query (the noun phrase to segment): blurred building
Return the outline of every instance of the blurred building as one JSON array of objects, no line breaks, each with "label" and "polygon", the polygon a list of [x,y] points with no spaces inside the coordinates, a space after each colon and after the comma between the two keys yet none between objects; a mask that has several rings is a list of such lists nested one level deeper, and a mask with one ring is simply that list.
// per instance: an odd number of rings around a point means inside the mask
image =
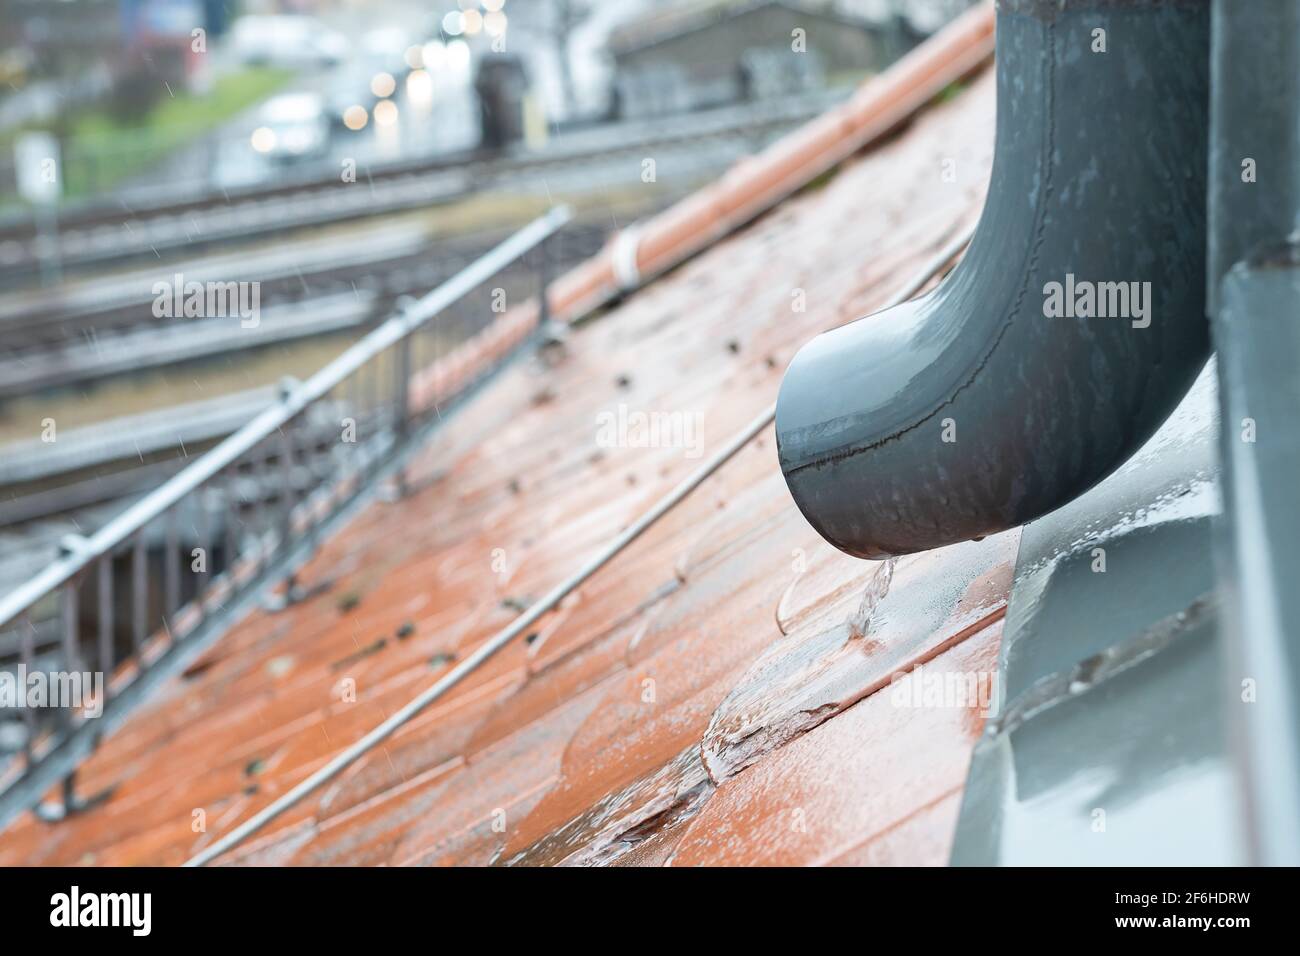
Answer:
[{"label": "blurred building", "polygon": [[972,3],[972,0],[690,0],[659,5],[619,26],[609,35],[608,50],[615,64],[613,112],[624,117],[656,115],[799,93],[839,83],[854,81],[887,65]]},{"label": "blurred building", "polygon": [[120,0],[64,0],[58,3],[47,0],[5,0],[0,6],[0,49],[7,51],[22,49],[30,56],[30,76],[55,75],[67,71],[79,63],[82,69],[91,69],[109,60],[121,45]]}]

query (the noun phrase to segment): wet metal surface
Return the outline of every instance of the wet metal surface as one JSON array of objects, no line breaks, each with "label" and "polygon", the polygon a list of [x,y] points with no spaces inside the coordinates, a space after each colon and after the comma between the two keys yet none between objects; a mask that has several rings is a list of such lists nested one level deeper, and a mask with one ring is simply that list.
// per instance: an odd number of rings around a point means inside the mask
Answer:
[{"label": "wet metal surface", "polygon": [[1213,366],[1209,366],[1167,424],[1115,475],[1061,511],[1028,526],[1023,533],[1001,651],[1002,702],[975,750],[951,861],[967,865],[1086,864],[1234,864],[1245,862],[1240,817],[1226,731],[1224,662],[1210,526],[1219,509],[1214,458],[1217,423]]},{"label": "wet metal surface", "polygon": [[[1234,682],[1257,681],[1264,689],[1247,707],[1235,692],[1228,700],[1251,833],[1252,863],[1300,865],[1300,647],[1295,630],[1300,611],[1295,541],[1300,532],[1295,479],[1300,472],[1300,322],[1300,78],[1300,4],[1279,0],[1244,3],[1215,2],[1213,136],[1211,159],[1209,292],[1213,309],[1213,333],[1221,376],[1221,456],[1224,466],[1225,521],[1218,541],[1230,666]],[[1243,68],[1250,61],[1280,64],[1277,70]]]},{"label": "wet metal surface", "polygon": [[[1297,504],[1297,477],[1300,473],[1300,442],[1296,437],[1300,401],[1300,245],[1288,245],[1278,260],[1243,263],[1231,270],[1222,285],[1215,331],[1223,377],[1221,445],[1228,512],[1221,539],[1221,566],[1227,571],[1224,589],[1233,691],[1227,702],[1238,734],[1239,765],[1250,804],[1256,862],[1292,865],[1300,863],[1300,655],[1296,622],[1300,620],[1300,565],[1295,558],[1295,537],[1300,534],[1300,508]],[[1265,685],[1265,692],[1244,707],[1236,688],[1248,681]]]}]

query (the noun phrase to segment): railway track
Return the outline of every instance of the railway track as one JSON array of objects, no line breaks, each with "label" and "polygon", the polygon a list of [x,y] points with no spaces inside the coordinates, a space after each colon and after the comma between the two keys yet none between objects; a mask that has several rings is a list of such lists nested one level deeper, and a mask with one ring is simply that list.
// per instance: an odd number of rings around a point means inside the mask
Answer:
[{"label": "railway track", "polygon": [[[261,325],[255,335],[226,319],[154,319],[150,273],[122,276],[74,289],[7,298],[26,302],[28,311],[0,321],[0,400],[42,388],[259,347],[291,337],[309,337],[353,326],[367,326],[391,314],[402,295],[422,296],[500,240],[497,230],[446,239],[435,258],[422,231],[397,227],[378,231],[360,246],[354,236],[310,243],[310,262],[297,247],[280,257],[219,256],[186,268],[186,275],[262,275],[267,292]],[[56,445],[34,437],[0,445],[0,593],[39,570],[57,550],[63,537],[96,527],[137,495],[158,486],[203,450],[241,426],[275,399],[276,388],[268,386],[126,415],[61,432]],[[411,361],[421,366],[493,318],[487,297],[477,297],[451,308],[427,334],[412,339]],[[549,260],[553,274],[592,255],[604,241],[609,225],[607,210],[590,221],[573,223],[551,240]],[[523,260],[500,273],[495,281],[513,302],[536,293],[537,262]],[[318,434],[300,434],[298,444],[307,465],[337,447],[337,421],[330,419]],[[359,423],[390,386],[375,368],[372,380],[346,399]],[[274,484],[246,498],[252,500],[276,494]],[[26,349],[12,346],[28,332]]]},{"label": "railway track", "polygon": [[488,189],[600,182],[605,171],[618,168],[627,179],[628,161],[650,156],[660,165],[714,164],[722,157],[741,155],[793,126],[821,113],[845,91],[829,91],[777,102],[750,104],[650,122],[620,123],[564,135],[544,150],[532,152],[521,149],[503,154],[478,152],[357,167],[355,181],[343,182],[337,164],[294,179],[257,187],[183,194],[161,192],[149,202],[110,201],[61,210],[58,239],[40,236],[30,216],[0,223],[0,289],[29,280],[39,273],[42,259],[56,254],[65,272],[82,270],[145,255],[156,259],[173,250],[194,251],[223,243],[443,203]]},{"label": "railway track", "polygon": [[[31,292],[0,298],[0,400],[77,382],[369,325],[390,313],[401,297],[419,295],[452,275],[501,239],[497,231],[445,238],[433,245],[421,229],[399,226],[296,244],[265,254],[240,253],[207,257],[159,270],[140,271],[48,292]],[[155,282],[258,282],[260,311],[256,328],[246,328],[236,319],[213,317],[188,318],[154,314]],[[609,223],[598,217],[592,222],[574,224],[554,240],[554,267],[565,268],[595,253],[605,239]],[[501,278],[508,294],[529,294],[534,276],[514,270]]]}]

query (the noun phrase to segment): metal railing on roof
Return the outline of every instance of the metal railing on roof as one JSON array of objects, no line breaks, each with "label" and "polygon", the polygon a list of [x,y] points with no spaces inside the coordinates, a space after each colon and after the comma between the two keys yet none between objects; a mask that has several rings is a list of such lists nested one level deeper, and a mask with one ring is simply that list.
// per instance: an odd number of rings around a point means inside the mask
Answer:
[{"label": "metal railing on roof", "polygon": [[[181,669],[272,585],[287,578],[286,597],[291,600],[296,587],[292,572],[312,552],[319,537],[382,479],[396,474],[400,487],[402,459],[451,402],[457,401],[519,353],[529,336],[462,380],[452,394],[413,397],[413,364],[435,319],[531,253],[537,258],[536,327],[542,328],[547,320],[548,241],[572,218],[569,209],[560,206],[537,219],[354,344],[304,382],[285,382],[278,400],[201,457],[88,537],[69,536],[57,560],[0,600],[0,630],[16,625],[17,675],[25,678],[45,668],[48,694],[55,674],[72,697],[20,708],[26,727],[22,758],[0,773],[0,828],[62,780],[63,805],[42,811],[52,817],[84,806],[74,787],[75,769],[105,733],[154,686]],[[59,631],[58,655],[37,660],[37,621]],[[130,604],[122,610],[115,599],[124,577]],[[55,717],[41,727],[38,714]]]}]

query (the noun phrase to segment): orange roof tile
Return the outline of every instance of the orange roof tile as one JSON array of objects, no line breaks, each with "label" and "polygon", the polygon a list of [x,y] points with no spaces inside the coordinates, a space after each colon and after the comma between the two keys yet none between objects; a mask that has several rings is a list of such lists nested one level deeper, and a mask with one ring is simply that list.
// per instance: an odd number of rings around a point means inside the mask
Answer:
[{"label": "orange roof tile", "polygon": [[[943,862],[979,716],[960,709],[909,710],[891,704],[891,675],[917,667],[992,671],[1016,541],[1015,532],[882,565],[852,560],[826,546],[795,511],[777,468],[770,427],[670,514],[543,620],[532,638],[507,648],[390,739],[219,862],[334,864]],[[683,447],[601,447],[597,415],[619,409],[696,415],[704,452],[725,441],[774,398],[785,363],[811,335],[874,308],[980,208],[992,156],[993,81],[983,74],[962,95],[925,113],[911,128],[630,298],[606,317],[574,330],[559,363],[520,362],[453,418],[411,469],[412,494],[397,503],[373,505],[320,549],[299,580],[330,587],[279,613],[255,612],[101,746],[78,778],[85,792],[114,785],[114,795],[94,810],[55,825],[23,817],[0,840],[0,863],[179,864],[294,785],[418,693],[647,508],[697,464]],[[941,181],[942,160],[957,159],[958,182]]]}]

